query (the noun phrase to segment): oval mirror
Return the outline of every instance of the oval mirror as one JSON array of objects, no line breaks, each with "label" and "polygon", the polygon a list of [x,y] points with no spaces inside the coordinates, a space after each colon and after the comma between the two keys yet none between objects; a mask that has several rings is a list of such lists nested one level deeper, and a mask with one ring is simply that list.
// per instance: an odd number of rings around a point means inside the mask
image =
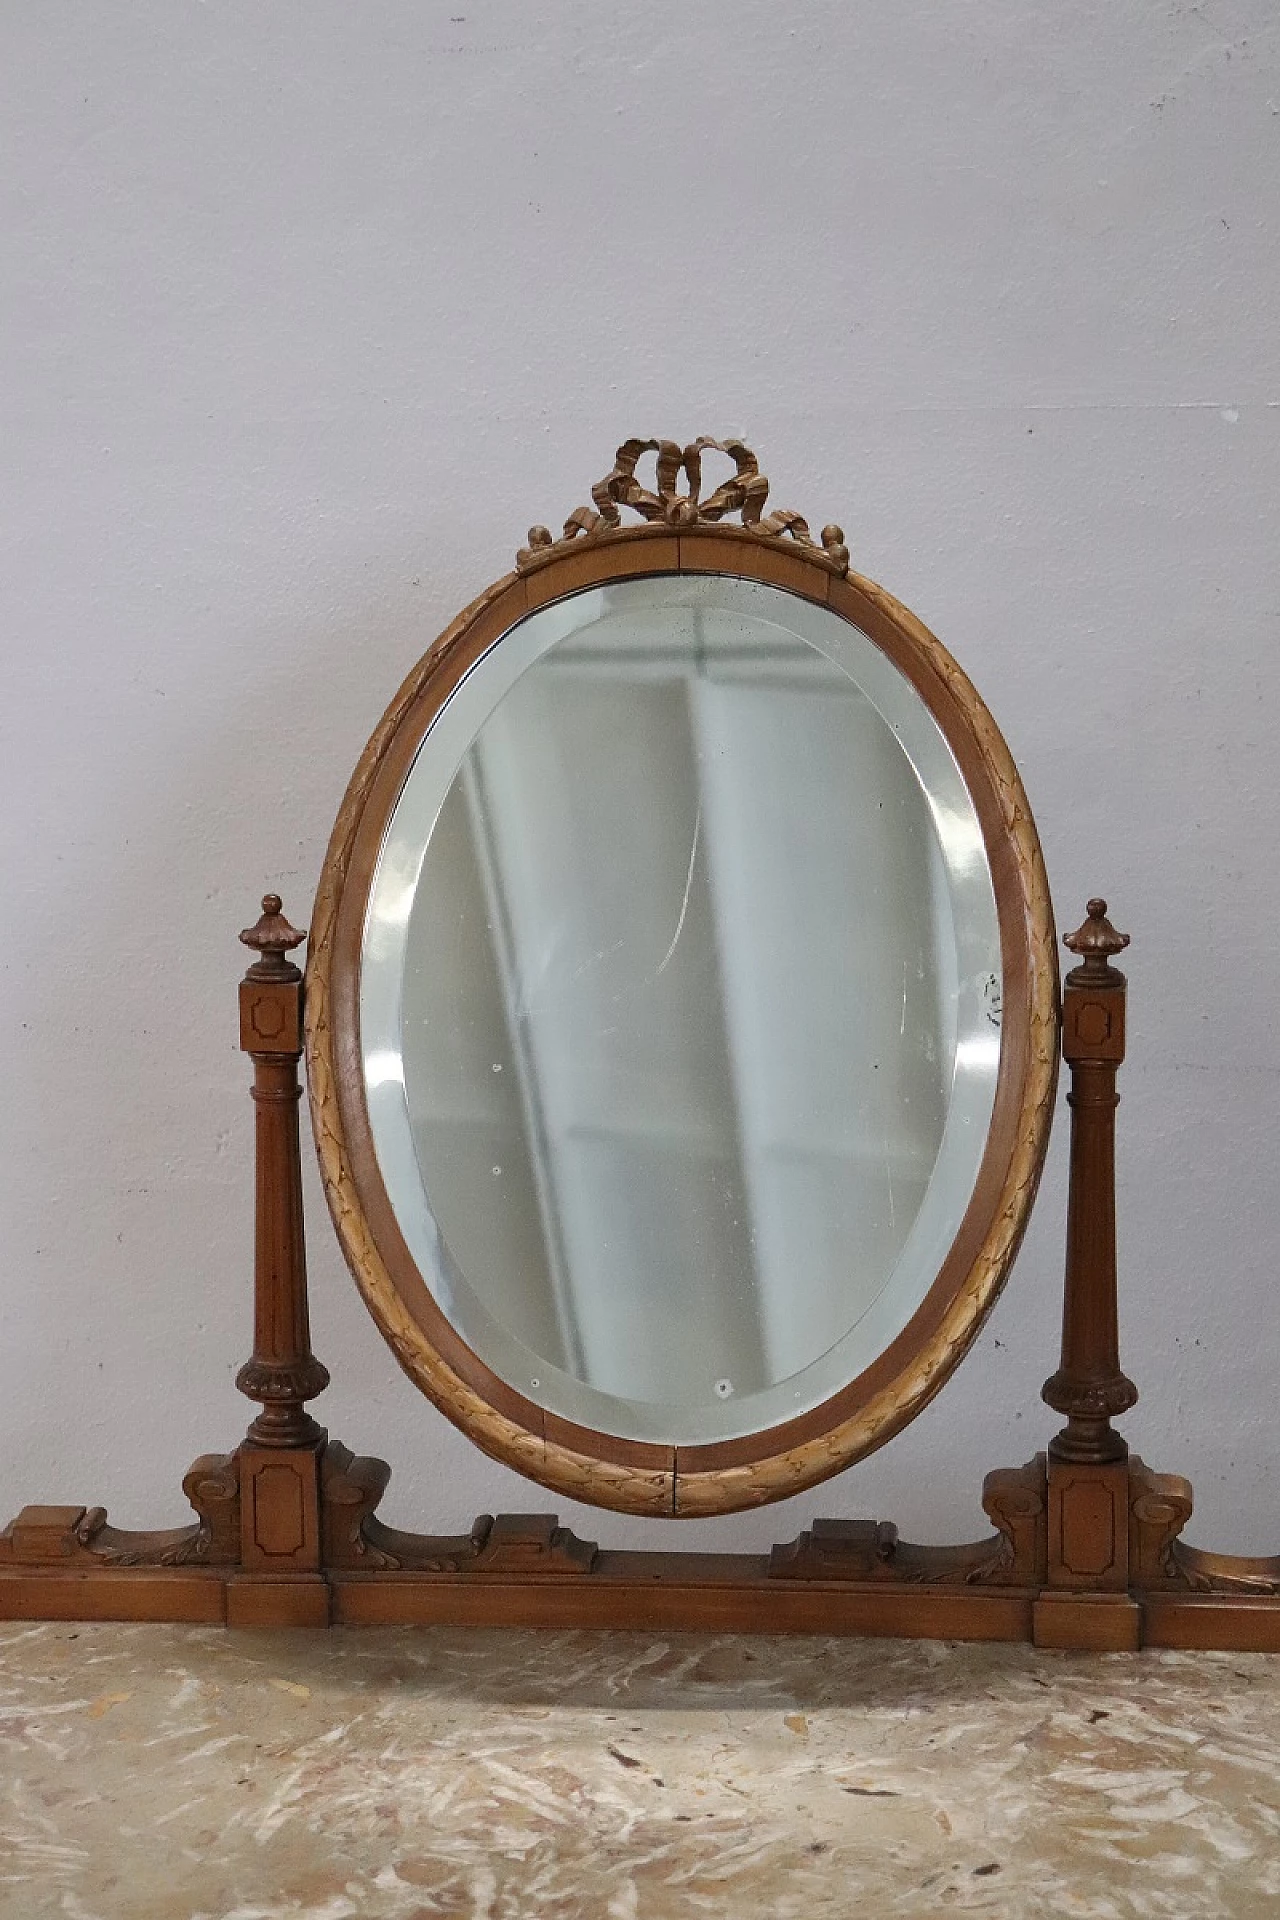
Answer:
[{"label": "oval mirror", "polygon": [[[637,442],[557,543],[537,529],[517,571],[462,614],[412,673],[367,749],[338,820],[317,903],[307,988],[310,1082],[323,1174],[342,1243],[370,1306],[406,1370],[478,1444],[548,1486],[593,1503],[664,1515],[728,1511],[798,1491],[870,1451],[920,1410],[964,1352],[1002,1284],[1026,1219],[1044,1152],[1057,1060],[1055,943],[1039,848],[1015,768],[988,712],[938,642],[886,594],[850,573],[838,528],[816,543],[795,515],[763,516],[763,484],[746,449],[729,444],[736,476],[701,503],[701,454],[659,446],[656,490],[636,481]],[[639,507],[646,524],[622,529],[618,506]]]}]

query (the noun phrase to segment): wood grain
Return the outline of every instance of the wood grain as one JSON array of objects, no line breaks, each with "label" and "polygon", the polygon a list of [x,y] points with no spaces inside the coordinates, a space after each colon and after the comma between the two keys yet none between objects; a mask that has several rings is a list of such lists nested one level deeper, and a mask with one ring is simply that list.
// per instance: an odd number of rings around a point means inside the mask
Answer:
[{"label": "wood grain", "polygon": [[[1047,1141],[1058,1060],[1056,944],[1047,885],[1030,809],[1007,747],[978,695],[935,637],[884,591],[832,564],[833,546],[798,540],[795,517],[732,527],[701,511],[665,506],[662,486],[640,504],[644,523],[626,530],[608,518],[536,550],[526,575],[499,581],[451,625],[407,678],[361,758],[331,838],[313,915],[306,998],[308,1082],[322,1178],[344,1253],[369,1307],[404,1370],[481,1449],[564,1496],[625,1511],[683,1517],[732,1511],[787,1497],[826,1478],[885,1442],[931,1398],[971,1344],[1006,1278],[1030,1211]],[[947,1263],[908,1329],[867,1373],[805,1417],[741,1440],[673,1452],[620,1439],[557,1420],[487,1369],[442,1315],[409,1254],[378,1171],[365,1104],[358,1024],[359,943],[376,857],[405,774],[427,730],[465,671],[536,602],[605,581],[674,571],[736,574],[802,594],[858,625],[913,680],[956,754],[979,813],[995,883],[1004,963],[1004,1032],[994,1120],[978,1186]],[[608,484],[621,499],[633,486],[626,461]],[[715,506],[723,518],[733,491]]]},{"label": "wood grain", "polygon": [[[175,1621],[267,1627],[431,1623],[1030,1639],[1042,1646],[1118,1652],[1143,1645],[1280,1651],[1280,1555],[1224,1556],[1183,1543],[1194,1505],[1190,1483],[1133,1458],[1111,1423],[1137,1396],[1119,1363],[1114,1203],[1115,1082],[1124,1053],[1125,982],[1110,961],[1124,945],[1098,899],[1068,944],[1082,961],[1067,978],[1061,1043],[1072,1073],[1073,1127],[1061,1365],[1044,1390],[1068,1426],[1027,1466],[988,1473],[982,1503],[996,1533],[969,1545],[938,1548],[902,1541],[889,1521],[818,1521],[768,1555],[617,1552],[580,1539],[551,1514],[479,1516],[465,1535],[412,1534],[377,1519],[390,1468],[326,1438],[304,1408],[328,1377],[311,1352],[301,1205],[296,1073],[304,998],[310,1086],[322,1176],[341,1243],[365,1298],[404,1368],[479,1445],[530,1477],[598,1506],[659,1514],[727,1511],[808,1487],[883,1441],[925,1404],[967,1347],[1010,1269],[1039,1178],[1056,1082],[1059,1022],[1053,926],[1039,845],[1016,771],[990,715],[938,641],[882,589],[848,572],[838,528],[814,544],[797,515],[763,515],[767,487],[741,443],[723,443],[736,473],[702,499],[700,458],[718,443],[631,443],[595,492],[597,520],[577,516],[561,541],[532,542],[523,574],[507,576],[459,617],[409,675],[361,760],[336,823],[317,900],[306,991],[288,955],[301,939],[271,894],[245,940],[259,955],[241,987],[241,1039],[255,1066],[256,1152],[255,1346],[239,1382],[264,1408],[236,1452],[201,1456],[182,1482],[197,1518],[186,1527],[145,1532],[114,1528],[101,1507],[29,1505],[0,1534],[0,1618]],[[368,1140],[356,1014],[360,923],[385,821],[426,729],[461,677],[531,606],[597,581],[676,571],[741,573],[827,605],[868,634],[921,691],[953,749],[975,801],[995,881],[1004,967],[1005,1030],[993,1125],[976,1192],[942,1271],[910,1327],[866,1374],[804,1420],[719,1447],[677,1450],[616,1439],[552,1418],[496,1379],[449,1327],[405,1251]],[[658,453],[657,489],[644,489],[634,469],[646,447]],[[640,527],[619,527],[621,505],[640,512]]]}]

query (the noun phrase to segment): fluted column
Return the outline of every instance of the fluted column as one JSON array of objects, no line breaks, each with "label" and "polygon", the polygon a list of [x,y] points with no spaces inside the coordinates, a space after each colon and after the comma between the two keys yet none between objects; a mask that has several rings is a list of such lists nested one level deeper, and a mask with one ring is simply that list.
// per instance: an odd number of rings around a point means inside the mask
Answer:
[{"label": "fluted column", "polygon": [[239,938],[258,955],[240,986],[241,1045],[254,1062],[256,1192],[255,1197],[255,1309],[253,1354],[236,1376],[239,1389],[263,1407],[249,1428],[247,1440],[258,1448],[293,1448],[315,1444],[322,1432],[304,1405],[328,1386],[329,1373],[311,1352],[302,1207],[298,1108],[301,1088],[297,1069],[302,1050],[302,973],[286,956],[306,937],[284,918],[278,895],[266,895],[260,920]]},{"label": "fluted column", "polygon": [[1126,979],[1110,962],[1130,941],[1107,921],[1105,900],[1093,899],[1084,925],[1064,942],[1082,961],[1064,980],[1063,1055],[1070,1069],[1071,1145],[1066,1268],[1060,1369],[1044,1384],[1043,1399],[1067,1418],[1067,1425],[1050,1444],[1051,1460],[1096,1464],[1125,1459],[1128,1445],[1110,1422],[1137,1402],[1137,1390],[1119,1366],[1115,1213],[1115,1149],[1116,1075],[1125,1051]]}]

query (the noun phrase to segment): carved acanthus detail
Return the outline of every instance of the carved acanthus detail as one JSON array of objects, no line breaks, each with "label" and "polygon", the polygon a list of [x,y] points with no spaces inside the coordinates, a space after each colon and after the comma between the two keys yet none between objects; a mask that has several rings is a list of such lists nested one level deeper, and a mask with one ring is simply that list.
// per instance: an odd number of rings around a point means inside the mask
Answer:
[{"label": "carved acanthus detail", "polygon": [[180,1565],[199,1560],[206,1533],[202,1525],[154,1532],[117,1529],[109,1524],[105,1507],[95,1507],[85,1511],[74,1525],[64,1552],[73,1559],[84,1557],[101,1565],[122,1567]]},{"label": "carved acanthus detail", "polygon": [[182,1487],[199,1518],[196,1524],[184,1528],[151,1532],[119,1529],[110,1525],[104,1507],[86,1509],[71,1530],[75,1546],[100,1564],[116,1566],[232,1566],[239,1562],[239,1479],[236,1455],[201,1455],[185,1475]]},{"label": "carved acanthus detail", "polygon": [[323,1555],[326,1566],[359,1570],[394,1570],[402,1564],[397,1557],[381,1549],[371,1537],[371,1530],[385,1531],[372,1515],[390,1479],[388,1464],[371,1456],[356,1456],[343,1444],[330,1440],[326,1447],[322,1463],[321,1492]]},{"label": "carved acanthus detail", "polygon": [[790,1543],[773,1547],[768,1572],[773,1579],[896,1583],[908,1585],[967,1585],[1036,1586],[1043,1581],[1046,1556],[1046,1466],[1043,1454],[1021,1468],[997,1470],[986,1477],[982,1504],[998,1530],[997,1537],[968,1545],[936,1548],[900,1541],[892,1522],[818,1520]]},{"label": "carved acanthus detail", "polygon": [[371,1456],[357,1456],[341,1443],[330,1441],[325,1448],[321,1481],[322,1524],[324,1565],[331,1570],[358,1572],[396,1572],[455,1573],[475,1564],[493,1521],[484,1515],[466,1536],[423,1536],[385,1526],[374,1512],[390,1480],[388,1463]]},{"label": "carved acanthus detail", "polygon": [[199,1518],[194,1525],[165,1530],[131,1530],[112,1527],[104,1507],[26,1507],[0,1537],[0,1564],[129,1568],[236,1565],[239,1560],[239,1481],[236,1455],[211,1455],[198,1458],[184,1479],[184,1490]]},{"label": "carved acanthus detail", "polygon": [[291,1362],[281,1363],[250,1358],[236,1374],[236,1385],[246,1396],[264,1403],[289,1405],[317,1397],[329,1384],[330,1376],[327,1368],[309,1352]]},{"label": "carved acanthus detail", "polygon": [[1190,1483],[1180,1475],[1154,1473],[1136,1456],[1129,1457],[1130,1530],[1129,1565],[1131,1582],[1138,1587],[1190,1584],[1177,1559],[1177,1539],[1192,1514],[1193,1501]]},{"label": "carved acanthus detail", "polygon": [[1280,1596],[1280,1555],[1256,1557],[1215,1554],[1185,1545],[1179,1541],[1174,1544],[1172,1560],[1175,1582],[1197,1593],[1235,1593],[1259,1596]]},{"label": "carved acanthus detail", "polygon": [[[544,525],[530,528],[529,544],[517,554],[517,571],[527,572],[573,543],[616,531],[622,526],[621,508],[627,507],[647,522],[688,531],[739,515],[743,529],[768,539],[788,538],[838,575],[847,573],[850,558],[841,527],[829,525],[822,530],[820,543],[814,540],[806,520],[797,513],[781,510],[764,514],[769,485],[752,450],[739,439],[720,441],[703,437],[682,448],[675,441],[630,439],[618,448],[613,469],[591,489],[594,508],[581,507],[569,516],[558,539]],[[702,455],[708,451],[724,454],[733,462],[735,473],[702,497]],[[655,488],[648,488],[635,476],[639,460],[650,451],[656,454]]]},{"label": "carved acanthus detail", "polygon": [[260,956],[249,969],[246,977],[254,981],[272,983],[300,981],[302,972],[285,957],[305,940],[306,933],[293,927],[284,915],[280,895],[270,893],[262,897],[262,913],[255,925],[242,931],[239,936],[241,942]]},{"label": "carved acanthus detail", "polygon": [[190,1551],[181,1552],[171,1564],[183,1564],[190,1560],[209,1565],[230,1565],[238,1563],[240,1555],[240,1499],[238,1455],[206,1455],[197,1459],[184,1477],[183,1490],[200,1519]]},{"label": "carved acanthus detail", "polygon": [[1042,1453],[1020,1468],[997,1469],[987,1474],[983,1488],[983,1507],[1000,1535],[993,1552],[967,1575],[968,1583],[1037,1586],[1044,1580],[1047,1555],[1047,1464]]},{"label": "carved acanthus detail", "polygon": [[1194,1509],[1191,1483],[1180,1475],[1154,1473],[1138,1457],[1129,1457],[1130,1518],[1130,1578],[1133,1586],[1147,1589],[1165,1587],[1198,1593],[1235,1592],[1261,1595],[1280,1594],[1280,1555],[1259,1557],[1218,1554],[1186,1545],[1179,1538]]},{"label": "carved acanthus detail", "polygon": [[1067,976],[1067,983],[1087,987],[1116,987],[1124,984],[1124,977],[1110,964],[1112,956],[1124,951],[1130,945],[1130,935],[1117,932],[1107,917],[1107,902],[1100,897],[1088,900],[1086,920],[1080,928],[1063,936],[1064,945],[1080,958],[1080,965]]},{"label": "carved acanthus detail", "polygon": [[582,1575],[591,1572],[597,1553],[596,1544],[579,1540],[570,1529],[558,1526],[556,1516],[478,1515],[468,1535],[450,1536],[421,1535],[385,1526],[374,1512],[389,1482],[390,1469],[380,1458],[353,1455],[344,1445],[330,1441],[326,1447],[321,1482],[325,1566],[332,1569],[359,1572],[409,1571],[444,1574]]}]

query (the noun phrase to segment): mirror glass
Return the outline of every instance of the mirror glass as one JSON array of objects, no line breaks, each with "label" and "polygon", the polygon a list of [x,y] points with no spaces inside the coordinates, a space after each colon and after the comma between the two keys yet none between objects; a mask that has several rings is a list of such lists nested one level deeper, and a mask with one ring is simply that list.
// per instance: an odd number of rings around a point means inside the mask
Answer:
[{"label": "mirror glass", "polygon": [[359,1014],[367,1100],[379,1169],[416,1265],[448,1320],[495,1374],[551,1412],[614,1435],[686,1446],[750,1434],[811,1409],[859,1375],[904,1328],[938,1275],[970,1199],[986,1143],[1000,1058],[1001,960],[995,900],[977,816],[946,739],[913,685],[865,635],[823,606],[746,578],[670,576],[591,588],[529,614],[477,663],[440,712],[420,748],[385,834],[363,936]]}]

